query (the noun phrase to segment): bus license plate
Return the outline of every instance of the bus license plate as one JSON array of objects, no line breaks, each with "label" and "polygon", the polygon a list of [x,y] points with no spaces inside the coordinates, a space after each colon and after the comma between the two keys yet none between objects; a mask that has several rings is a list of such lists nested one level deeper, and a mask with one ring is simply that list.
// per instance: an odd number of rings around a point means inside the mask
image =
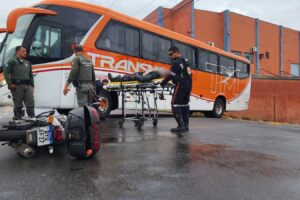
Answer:
[{"label": "bus license plate", "polygon": [[52,141],[51,140],[51,129],[48,125],[47,127],[41,127],[37,129],[37,146],[41,146],[50,145]]}]

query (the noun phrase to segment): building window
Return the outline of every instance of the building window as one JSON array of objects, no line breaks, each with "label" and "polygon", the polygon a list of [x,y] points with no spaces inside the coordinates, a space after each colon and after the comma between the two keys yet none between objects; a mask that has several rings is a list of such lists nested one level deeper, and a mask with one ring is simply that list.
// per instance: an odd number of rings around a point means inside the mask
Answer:
[{"label": "building window", "polygon": [[244,52],[244,58],[248,59],[252,64],[253,62],[253,54],[251,53]]},{"label": "building window", "polygon": [[290,65],[291,69],[291,72],[290,72],[292,76],[295,76],[300,77],[300,65],[298,64],[292,64]]},{"label": "building window", "polygon": [[242,53],[239,51],[231,51],[231,53],[238,56],[242,56]]}]

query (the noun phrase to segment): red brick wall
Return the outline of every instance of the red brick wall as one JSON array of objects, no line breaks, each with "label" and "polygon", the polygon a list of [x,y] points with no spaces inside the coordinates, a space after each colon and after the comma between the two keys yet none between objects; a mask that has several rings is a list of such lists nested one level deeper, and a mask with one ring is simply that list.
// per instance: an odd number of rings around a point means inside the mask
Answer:
[{"label": "red brick wall", "polygon": [[[290,67],[291,64],[295,64],[299,63],[299,58],[298,60],[299,54],[299,32],[297,31],[285,28],[284,27],[283,36],[283,48],[284,62],[283,60],[284,66],[284,72],[288,72],[289,73],[291,72]],[[289,76],[290,75],[285,73],[285,75]]]},{"label": "red brick wall", "polygon": [[238,117],[244,117],[252,119],[272,121],[278,122],[295,123],[300,123],[300,93],[298,92],[300,87],[300,80],[273,80],[257,79],[253,79],[252,82],[251,95],[249,107],[248,111],[238,112],[229,112],[225,114],[228,115]]},{"label": "red brick wall", "polygon": [[154,11],[149,14],[149,15],[144,18],[145,21],[155,24],[159,24],[157,23],[158,21],[158,9],[155,9]]},{"label": "red brick wall", "polygon": [[261,70],[261,74],[269,75],[271,74],[264,71],[265,69],[266,70],[274,74],[275,74],[279,75],[280,65],[280,61],[279,59],[280,55],[280,51],[279,53],[280,47],[279,26],[266,22],[262,21],[260,23],[260,53],[262,54],[266,54],[264,53],[269,52],[270,58],[268,59],[264,58],[260,60],[260,67],[264,69],[264,70]]},{"label": "red brick wall", "polygon": [[163,22],[164,24],[164,28],[166,28],[170,30],[173,30],[173,17],[172,10],[170,9],[164,8],[163,12],[164,16]]},{"label": "red brick wall", "polygon": [[251,68],[251,72],[255,74],[255,64],[254,66],[255,60],[255,54],[252,53],[252,47],[256,47],[256,29],[255,20],[252,18],[241,15],[234,13],[230,13],[230,34],[231,50],[236,51],[240,51],[244,53],[244,52],[251,53],[253,54],[253,58]]},{"label": "red brick wall", "polygon": [[212,12],[199,10],[195,10],[195,39],[199,40],[206,43],[209,42],[214,42],[216,47],[221,48],[219,49],[224,49],[224,23],[223,14]]},{"label": "red brick wall", "polygon": [[173,8],[172,9],[172,16],[173,22],[176,22],[176,24],[177,25],[173,26],[173,31],[183,34],[183,35],[191,37],[191,17],[192,5],[191,0],[184,0],[178,4]]}]

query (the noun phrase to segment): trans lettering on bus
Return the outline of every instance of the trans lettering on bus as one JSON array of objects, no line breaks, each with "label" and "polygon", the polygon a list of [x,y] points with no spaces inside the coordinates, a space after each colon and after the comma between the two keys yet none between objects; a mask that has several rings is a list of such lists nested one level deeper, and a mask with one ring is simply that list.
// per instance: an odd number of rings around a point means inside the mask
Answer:
[{"label": "trans lettering on bus", "polygon": [[[114,70],[128,72],[146,72],[154,70],[152,69],[160,68],[160,66],[154,66],[150,64],[138,62],[135,62],[126,58],[125,56],[120,56],[119,60],[118,57],[114,58],[115,57],[99,54],[100,53],[87,52],[87,55],[91,57],[94,66],[101,68],[108,68]],[[121,57],[125,57],[125,59],[123,58]]]}]

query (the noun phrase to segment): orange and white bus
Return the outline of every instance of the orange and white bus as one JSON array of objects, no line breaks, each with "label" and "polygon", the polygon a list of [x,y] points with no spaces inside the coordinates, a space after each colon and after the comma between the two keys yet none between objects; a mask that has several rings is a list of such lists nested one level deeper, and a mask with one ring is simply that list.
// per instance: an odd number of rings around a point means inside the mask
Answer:
[{"label": "orange and white bus", "polygon": [[[4,65],[13,55],[15,46],[22,45],[28,49],[28,60],[32,62],[35,76],[35,95],[36,107],[43,108],[70,109],[77,106],[74,88],[71,88],[71,95],[64,96],[62,91],[71,68],[71,63],[74,56],[71,48],[73,44],[79,43],[83,45],[86,56],[91,58],[95,66],[97,79],[107,79],[107,73],[113,73],[113,75],[124,74],[141,71],[148,71],[158,67],[170,67],[171,63],[167,53],[168,49],[172,44],[178,46],[183,56],[188,59],[192,66],[193,84],[190,106],[192,111],[204,111],[207,116],[221,117],[224,111],[234,111],[247,110],[249,101],[251,84],[250,65],[248,60],[182,35],[141,20],[136,19],[103,7],[76,1],[64,0],[46,0],[30,8],[18,8],[9,14],[6,28],[1,28],[0,32],[6,34],[1,46],[0,65]],[[6,87],[0,87],[0,105],[11,103],[11,96]],[[118,95],[112,95],[108,98],[111,100],[110,109],[117,109],[119,105]],[[171,108],[169,100],[158,102],[159,109],[165,110]]]}]

